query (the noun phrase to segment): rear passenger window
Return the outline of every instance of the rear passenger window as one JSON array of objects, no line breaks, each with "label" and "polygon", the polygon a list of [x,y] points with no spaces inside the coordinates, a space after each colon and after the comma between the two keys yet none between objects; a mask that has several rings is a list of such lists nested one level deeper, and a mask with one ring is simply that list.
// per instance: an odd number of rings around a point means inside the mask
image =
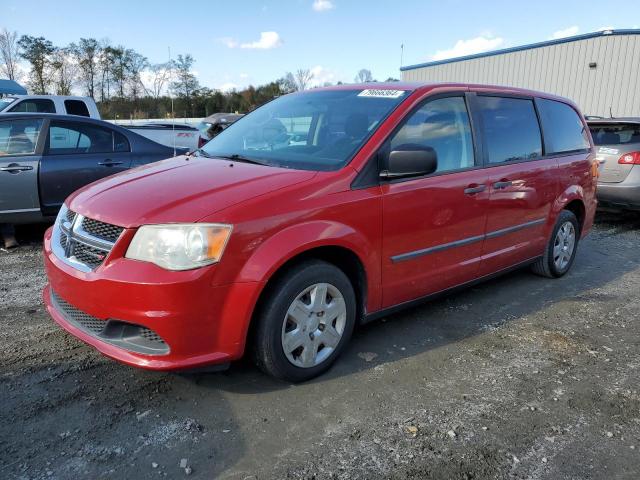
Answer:
[{"label": "rear passenger window", "polygon": [[469,118],[464,97],[448,97],[429,101],[413,113],[391,140],[391,151],[402,145],[418,144],[424,146],[433,148],[437,155],[437,172],[454,171],[474,166],[474,151]]},{"label": "rear passenger window", "polygon": [[588,150],[590,146],[585,127],[575,110],[567,104],[547,99],[538,99],[538,105],[542,123],[545,141],[546,151],[549,154],[555,154]]},{"label": "rear passenger window", "polygon": [[22,101],[10,109],[11,112],[20,112],[43,113],[56,113],[54,104],[52,100],[46,99],[31,99]]},{"label": "rear passenger window", "polygon": [[67,114],[71,115],[75,115],[89,117],[90,115],[88,109],[84,101],[78,100],[65,100],[64,103]]},{"label": "rear passenger window", "polygon": [[510,98],[490,96],[478,96],[477,98],[483,126],[489,164],[523,160],[532,160],[542,156],[542,145],[541,134],[533,101],[528,99]]},{"label": "rear passenger window", "polygon": [[126,145],[127,150],[123,150],[122,135],[107,128],[94,125],[80,124],[58,121],[51,121],[49,129],[49,136],[47,144],[47,154],[52,155],[61,155],[91,153],[110,153],[116,151],[128,151],[128,141]]}]

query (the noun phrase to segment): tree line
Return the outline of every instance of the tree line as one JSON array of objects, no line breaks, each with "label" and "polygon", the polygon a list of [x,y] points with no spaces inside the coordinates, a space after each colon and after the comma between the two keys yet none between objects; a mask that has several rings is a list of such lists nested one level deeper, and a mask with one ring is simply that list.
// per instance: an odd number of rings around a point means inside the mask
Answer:
[{"label": "tree line", "polygon": [[[145,56],[131,48],[113,44],[107,39],[83,38],[66,46],[56,46],[49,40],[41,36],[20,35],[5,28],[0,33],[0,74],[9,79],[19,81],[25,80],[31,94],[46,94],[69,95],[77,92],[94,98],[103,117],[109,119],[163,118],[170,117],[173,110],[175,117],[202,117],[219,112],[247,112],[280,95],[309,88],[314,78],[310,69],[300,69],[295,72],[288,72],[281,78],[263,85],[225,92],[202,86],[193,72],[194,58],[189,54],[178,54],[175,59],[160,63],[152,63]],[[370,71],[362,68],[354,81],[374,81]],[[28,70],[24,72],[24,64],[28,65]]]}]

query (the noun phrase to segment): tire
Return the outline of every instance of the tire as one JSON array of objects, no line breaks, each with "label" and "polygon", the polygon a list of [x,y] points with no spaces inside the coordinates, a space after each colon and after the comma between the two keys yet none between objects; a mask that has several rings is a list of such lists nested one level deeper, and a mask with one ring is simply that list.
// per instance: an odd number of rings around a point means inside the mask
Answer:
[{"label": "tire", "polygon": [[254,357],[259,368],[266,373],[279,379],[294,382],[309,380],[325,372],[345,348],[353,332],[356,316],[356,297],[352,284],[344,273],[332,264],[317,259],[296,265],[288,271],[265,293],[266,298],[259,311],[254,336]]},{"label": "tire", "polygon": [[559,215],[545,250],[544,255],[535,262],[532,266],[532,271],[538,275],[550,278],[558,278],[564,276],[570,269],[574,261],[578,246],[580,234],[580,228],[576,215],[567,210],[563,210]]}]

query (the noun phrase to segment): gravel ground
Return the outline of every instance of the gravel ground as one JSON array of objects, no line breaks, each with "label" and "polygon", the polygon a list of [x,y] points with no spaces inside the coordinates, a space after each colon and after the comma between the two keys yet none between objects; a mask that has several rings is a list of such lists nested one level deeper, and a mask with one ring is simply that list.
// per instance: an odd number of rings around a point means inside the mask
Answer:
[{"label": "gravel ground", "polygon": [[522,270],[441,300],[378,321],[358,330],[347,352],[327,375],[296,387],[269,379],[243,361],[224,373],[193,375],[162,374],[137,370],[114,363],[60,330],[46,315],[39,296],[44,283],[39,241],[43,229],[35,227],[18,231],[26,245],[10,253],[0,252],[0,479],[230,478],[234,479],[297,478],[433,478],[470,479],[495,478],[557,479],[638,478],[640,467],[640,254],[640,216],[601,215],[592,234],[582,243],[572,272],[563,279],[548,281]]}]

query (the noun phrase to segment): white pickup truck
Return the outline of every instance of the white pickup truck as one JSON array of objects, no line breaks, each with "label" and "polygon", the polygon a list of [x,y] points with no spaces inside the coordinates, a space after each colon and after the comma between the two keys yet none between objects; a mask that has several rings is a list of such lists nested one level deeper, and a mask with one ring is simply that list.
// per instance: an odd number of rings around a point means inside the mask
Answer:
[{"label": "white pickup truck", "polygon": [[72,96],[48,95],[10,95],[0,99],[0,114],[5,113],[27,112],[32,113],[46,113],[76,115],[97,119],[101,118],[98,109],[94,100],[90,97]]}]

